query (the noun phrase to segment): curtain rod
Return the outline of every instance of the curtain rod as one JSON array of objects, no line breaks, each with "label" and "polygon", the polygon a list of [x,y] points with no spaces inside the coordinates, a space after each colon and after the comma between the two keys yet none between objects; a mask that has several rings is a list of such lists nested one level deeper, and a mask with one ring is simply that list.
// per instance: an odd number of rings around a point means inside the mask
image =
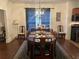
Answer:
[{"label": "curtain rod", "polygon": [[[33,8],[35,7],[29,7],[27,8],[24,9]],[[49,7],[41,7],[43,8],[47,8]],[[48,8],[50,9],[54,9],[56,8]],[[39,8],[40,7],[36,7],[38,10]]]}]

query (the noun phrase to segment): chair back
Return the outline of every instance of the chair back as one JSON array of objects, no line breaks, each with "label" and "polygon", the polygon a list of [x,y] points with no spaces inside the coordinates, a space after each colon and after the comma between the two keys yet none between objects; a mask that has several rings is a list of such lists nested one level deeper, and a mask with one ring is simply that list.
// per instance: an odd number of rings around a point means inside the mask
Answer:
[{"label": "chair back", "polygon": [[19,26],[19,33],[25,33],[25,27],[23,26]]}]

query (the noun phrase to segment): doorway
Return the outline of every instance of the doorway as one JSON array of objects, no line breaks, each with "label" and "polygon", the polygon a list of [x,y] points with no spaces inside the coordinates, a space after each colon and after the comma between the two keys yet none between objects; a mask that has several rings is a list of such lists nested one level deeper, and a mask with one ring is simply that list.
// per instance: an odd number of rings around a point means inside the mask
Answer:
[{"label": "doorway", "polygon": [[6,42],[6,38],[4,37],[6,37],[5,24],[5,11],[0,9],[0,42]]}]

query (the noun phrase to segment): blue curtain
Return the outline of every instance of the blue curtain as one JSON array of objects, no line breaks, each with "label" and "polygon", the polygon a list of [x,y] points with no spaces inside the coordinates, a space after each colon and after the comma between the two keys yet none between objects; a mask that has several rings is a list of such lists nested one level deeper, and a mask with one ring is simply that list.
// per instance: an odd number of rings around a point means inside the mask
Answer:
[{"label": "blue curtain", "polygon": [[45,8],[43,9],[44,13],[45,14],[41,15],[41,23],[47,27],[50,27],[50,8]]},{"label": "blue curtain", "polygon": [[28,31],[31,31],[32,28],[35,28],[36,24],[35,26],[35,8],[28,8],[26,14],[27,12],[28,17],[27,15],[27,21],[28,19],[27,23],[28,27],[27,25]]},{"label": "blue curtain", "polygon": [[[35,12],[35,8],[27,8],[26,11],[26,17],[27,15],[26,19],[27,17],[26,24],[27,22],[27,27],[26,27],[28,31],[31,31],[32,28],[36,28],[36,19]],[[50,27],[50,8],[43,8],[44,14],[41,15],[41,24],[45,25],[46,27]],[[42,10],[42,9],[41,8],[41,10]]]}]

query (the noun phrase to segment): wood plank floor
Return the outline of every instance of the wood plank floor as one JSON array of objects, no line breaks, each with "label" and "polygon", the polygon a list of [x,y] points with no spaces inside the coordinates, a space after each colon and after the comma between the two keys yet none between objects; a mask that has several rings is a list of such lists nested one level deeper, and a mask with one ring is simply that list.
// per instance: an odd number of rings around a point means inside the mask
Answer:
[{"label": "wood plank floor", "polygon": [[25,40],[21,39],[15,39],[15,40],[8,44],[0,42],[0,59],[13,59],[14,56],[23,42]]}]

